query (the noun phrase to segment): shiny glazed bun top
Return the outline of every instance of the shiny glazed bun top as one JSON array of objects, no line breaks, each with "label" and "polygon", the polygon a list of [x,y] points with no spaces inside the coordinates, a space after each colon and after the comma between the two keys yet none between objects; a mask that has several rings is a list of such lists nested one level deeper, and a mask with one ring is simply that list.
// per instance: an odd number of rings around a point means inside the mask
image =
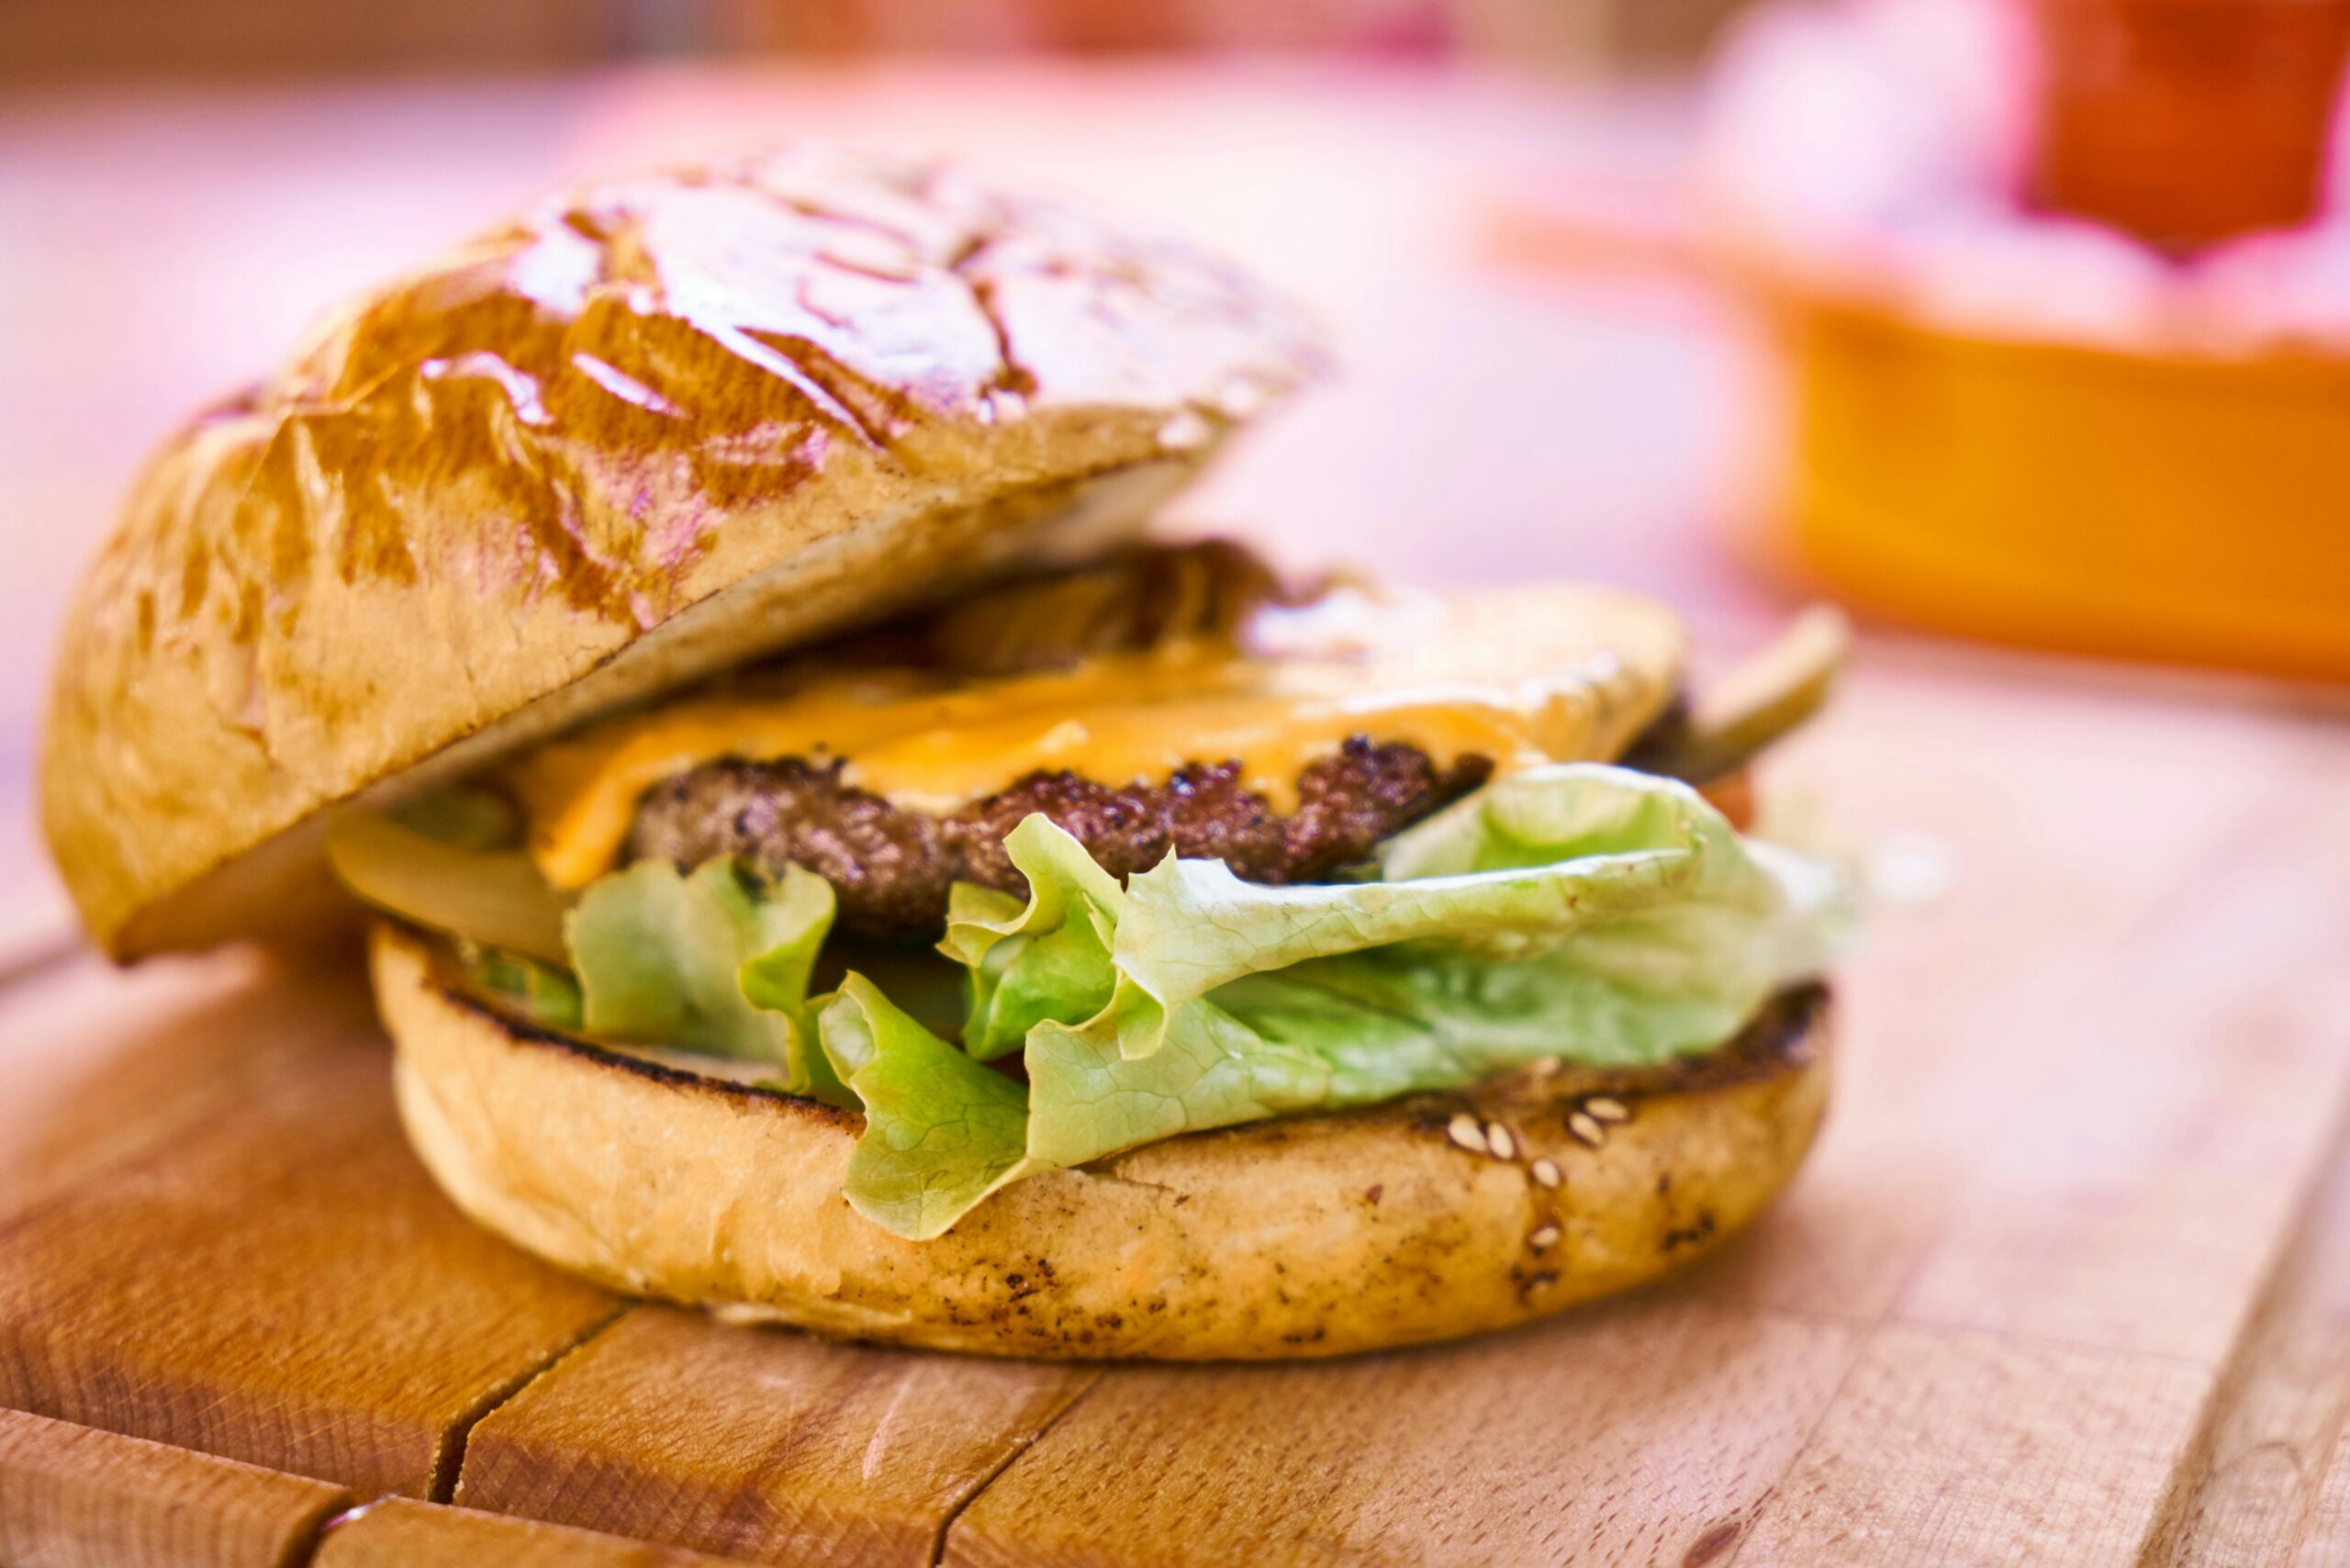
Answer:
[{"label": "shiny glazed bun top", "polygon": [[122,958],[268,927],[309,883],[319,810],[372,789],[387,794],[453,775],[584,715],[956,585],[1012,559],[1081,552],[1128,531],[1192,474],[1228,430],[1310,372],[1315,353],[1301,321],[1270,293],[1215,260],[1042,198],[997,190],[948,165],[811,147],[567,192],[333,316],[276,375],[194,420],[152,458],[71,612],[61,650],[42,771],[44,822],[58,863],[96,939]]}]

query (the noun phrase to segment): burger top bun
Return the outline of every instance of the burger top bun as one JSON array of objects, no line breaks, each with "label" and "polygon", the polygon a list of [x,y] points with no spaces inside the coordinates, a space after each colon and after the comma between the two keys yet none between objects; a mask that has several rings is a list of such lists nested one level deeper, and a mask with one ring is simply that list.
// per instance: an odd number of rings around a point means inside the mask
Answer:
[{"label": "burger top bun", "polygon": [[1082,552],[1131,529],[1188,478],[1230,431],[1313,368],[1309,333],[1282,302],[1216,261],[1043,199],[983,185],[951,165],[801,147],[705,168],[588,187],[555,197],[333,316],[273,377],[196,419],[152,458],[67,618],[41,767],[44,827],[93,935],[118,958],[267,931],[303,919],[322,809],[367,792],[380,800],[461,772],[578,719],[1024,559]]}]

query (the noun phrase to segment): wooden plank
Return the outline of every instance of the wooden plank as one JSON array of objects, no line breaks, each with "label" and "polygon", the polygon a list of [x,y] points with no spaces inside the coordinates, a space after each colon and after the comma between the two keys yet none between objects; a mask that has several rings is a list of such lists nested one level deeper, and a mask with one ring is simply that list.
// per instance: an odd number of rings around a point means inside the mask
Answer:
[{"label": "wooden plank", "polygon": [[480,1423],[467,1446],[456,1502],[763,1562],[928,1565],[949,1518],[1094,1381],[1092,1369],[985,1361],[834,1344],[789,1332],[727,1327],[696,1313],[642,1306],[624,1316]]},{"label": "wooden plank", "polygon": [[[1794,1312],[1867,1325],[1884,1318],[1943,1222],[1964,1167],[1947,1149],[1904,1128],[1874,1123],[1839,1083],[1832,1089],[1829,1119],[1810,1157],[1785,1194],[1740,1236],[1668,1287],[1729,1305]],[[1851,1029],[1840,1029],[1840,1076],[1854,1052],[1872,1043]]]},{"label": "wooden plank", "polygon": [[583,1530],[396,1497],[373,1504],[330,1527],[312,1561],[312,1568],[478,1568],[488,1563],[502,1568],[716,1568],[721,1561],[698,1553]]},{"label": "wooden plank", "polygon": [[1991,1335],[1895,1326],[1875,1332],[1819,1430],[1747,1530],[1735,1553],[1721,1552],[1723,1567],[1893,1568],[2001,1563],[2121,1564],[2132,1562],[2211,1379],[2205,1368],[2169,1358],[2056,1347]]},{"label": "wooden plank", "polygon": [[[188,1007],[172,1007],[173,981],[80,975],[52,1002],[47,1027],[95,1042],[84,1059],[56,1070],[24,1114],[9,1116],[8,1148],[47,1195],[0,1226],[0,1404],[343,1484],[364,1495],[445,1485],[464,1431],[477,1415],[617,1311],[613,1298],[540,1264],[467,1223],[437,1191],[406,1148],[390,1103],[387,1055],[356,974],[341,970],[297,986],[196,965],[184,972]],[[117,997],[133,998],[139,1019],[118,1051]],[[106,1130],[118,1119],[140,1125],[127,1140]]]},{"label": "wooden plank", "polygon": [[[197,960],[163,960],[122,973],[86,953],[61,967],[22,978],[0,1000],[0,1069],[9,1085],[6,1114],[0,1115],[0,1222],[11,1218],[100,1170],[135,1157],[177,1132],[232,1114],[242,1105],[300,1087],[290,1069],[301,1055],[300,1035],[279,1025],[304,1015],[305,1000],[267,984],[274,969],[257,954],[241,953]],[[315,1016],[318,1000],[350,1006],[349,991],[307,1002]],[[139,1084],[140,1092],[107,1092],[114,1084]]]},{"label": "wooden plank", "polygon": [[1206,1564],[1681,1562],[1736,1526],[1778,1479],[1849,1367],[1856,1332],[1843,1324],[1643,1297],[1468,1344],[1319,1366],[1113,1370],[949,1528],[946,1561],[957,1565]]},{"label": "wooden plank", "polygon": [[2253,1568],[2300,1561],[2308,1568],[2350,1562],[2350,1529],[2339,1507],[2346,1475],[2328,1477],[2328,1456],[2345,1453],[2340,1441],[2350,1418],[2350,1116],[2337,1122],[2327,1172],[2204,1414],[2198,1438],[2182,1455],[2143,1568]]},{"label": "wooden plank", "polygon": [[[2196,1417],[2287,1248],[2350,1082],[2350,812],[2333,784],[2344,751],[2339,733],[2282,729],[2263,756],[2267,787],[2074,991],[2043,993],[2048,1007],[2015,1040],[1986,1040],[1979,1058],[1956,1058],[1942,1082],[1955,1085],[1967,1066],[2000,1078],[1953,1097],[1971,1108],[2005,1099],[1976,1122],[1981,1150],[1961,1203],[1893,1311],[1906,1325],[1879,1332],[1813,1442],[1764,1511],[1738,1562],[2121,1562],[2166,1550],[2183,1507],[2205,1487],[2212,1461],[2249,1465],[2244,1485],[2260,1491],[2271,1411]],[[2212,1517],[2198,1548],[2222,1561],[2274,1562],[2244,1535],[2264,1527],[2248,1507],[2239,1518]],[[2294,1416],[2306,1442],[2323,1442],[2328,1394]],[[2161,826],[2132,816],[2109,834],[2111,854]]]},{"label": "wooden plank", "polygon": [[2203,868],[2164,901],[2090,997],[2042,1023],[2041,1066],[2013,1081],[2009,1109],[1986,1127],[1970,1198],[1897,1308],[1908,1319],[2186,1357],[2216,1365],[2229,1356],[2330,1145],[2332,1121],[2350,1087],[2350,801],[2339,793],[2337,749],[2329,746],[2288,775]]},{"label": "wooden plank", "polygon": [[1762,1217],[1751,1238],[1704,1266],[1702,1280],[1720,1299],[1874,1322],[1894,1307],[1979,1179],[1986,1148],[2014,1117],[2018,1088],[2047,1077],[2053,1032],[2111,1006],[2112,969],[2175,890],[2190,887],[2246,823],[2275,808],[2278,773],[2306,760],[2307,738],[2298,729],[2226,708],[2182,707],[2043,680],[1952,678],[1974,660],[1935,661],[1897,648],[1882,668],[1863,665],[1828,721],[1771,760],[1765,785],[1853,841],[1922,839],[1948,859],[1950,884],[1928,905],[1879,911],[1858,954],[1837,976],[1840,1052],[1827,1131],[1788,1200]]},{"label": "wooden plank", "polygon": [[[2046,1048],[2051,1022],[2111,1006],[2116,970],[2173,900],[2206,897],[2213,869],[2246,824],[2277,812],[2279,775],[2311,767],[2313,730],[2237,710],[2149,701],[2052,678],[1976,679],[1974,660],[1920,666],[1912,663],[1857,673],[1820,733],[1770,758],[1765,786],[1825,801],[1832,828],[1855,838],[1922,835],[1948,852],[1951,885],[1924,908],[1880,910],[1839,988],[1858,1030],[1883,1045],[1852,1056],[1842,1090],[1863,1100],[1871,1120],[1942,1142],[1969,1170],[1979,1164],[1986,1136],[2012,1119],[2020,1088],[2045,1078],[2059,1058]],[[2330,750],[2350,767],[2350,736],[2336,732]]]},{"label": "wooden plank", "polygon": [[347,1492],[331,1484],[18,1412],[0,1410],[0,1561],[14,1568],[254,1568],[303,1562],[323,1521],[354,1501]]},{"label": "wooden plank", "polygon": [[[2343,1432],[2337,1432],[2330,1454],[2323,1459],[2313,1486],[2314,1496],[2300,1531],[2298,1553],[2289,1559],[2292,1568],[2335,1568],[2350,1560],[2350,1442]],[[2339,1361],[2322,1375],[2339,1377]]]}]

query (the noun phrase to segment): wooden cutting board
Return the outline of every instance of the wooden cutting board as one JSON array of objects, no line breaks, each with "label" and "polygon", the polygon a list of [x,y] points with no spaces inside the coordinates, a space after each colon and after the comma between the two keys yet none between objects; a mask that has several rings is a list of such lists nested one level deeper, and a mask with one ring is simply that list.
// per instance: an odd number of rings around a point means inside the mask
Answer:
[{"label": "wooden cutting board", "polygon": [[1718,1257],[1660,1288],[1511,1335],[1333,1365],[1157,1369],[982,1363],[728,1327],[576,1284],[472,1228],[438,1195],[401,1144],[386,1091],[386,1048],[351,972],[234,953],[116,973],[80,955],[19,968],[0,994],[0,1562],[698,1562],[1181,1565],[1358,1562],[1771,1564],[2350,1562],[2350,725],[2258,687],[2097,683],[2057,666],[1874,645],[1838,714],[1776,767],[1776,784],[1853,833],[1887,835],[1911,868],[1950,873],[1938,902],[1883,914],[1843,981],[1837,1103],[1812,1164],[1778,1209]]}]

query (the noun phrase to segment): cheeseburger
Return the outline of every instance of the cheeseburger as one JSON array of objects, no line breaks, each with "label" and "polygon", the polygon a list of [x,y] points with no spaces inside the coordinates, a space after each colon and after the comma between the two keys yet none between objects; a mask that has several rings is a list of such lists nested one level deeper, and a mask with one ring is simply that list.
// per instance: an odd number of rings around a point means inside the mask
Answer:
[{"label": "cheeseburger", "polygon": [[1843,922],[1836,875],[1748,834],[1751,758],[1818,705],[1842,651],[1840,627],[1815,618],[1709,689],[1687,689],[1680,624],[1645,599],[1566,585],[1441,597],[1276,572],[1238,544],[1152,542],[1141,530],[1236,431],[1318,368],[1311,336],[1279,298],[1197,252],[942,165],[811,148],[565,193],[348,308],[263,383],[199,416],[153,458],[69,617],[42,765],[49,843],[95,939],[118,958],[316,926],[338,886],[373,913],[369,957],[404,1123],[420,1158],[463,1211],[528,1249],[617,1289],[856,1338],[1026,1356],[1246,1358],[1334,1354],[1494,1328],[1643,1281],[1715,1247],[1789,1179],[1821,1117],[1828,1058],[1822,969]]}]

